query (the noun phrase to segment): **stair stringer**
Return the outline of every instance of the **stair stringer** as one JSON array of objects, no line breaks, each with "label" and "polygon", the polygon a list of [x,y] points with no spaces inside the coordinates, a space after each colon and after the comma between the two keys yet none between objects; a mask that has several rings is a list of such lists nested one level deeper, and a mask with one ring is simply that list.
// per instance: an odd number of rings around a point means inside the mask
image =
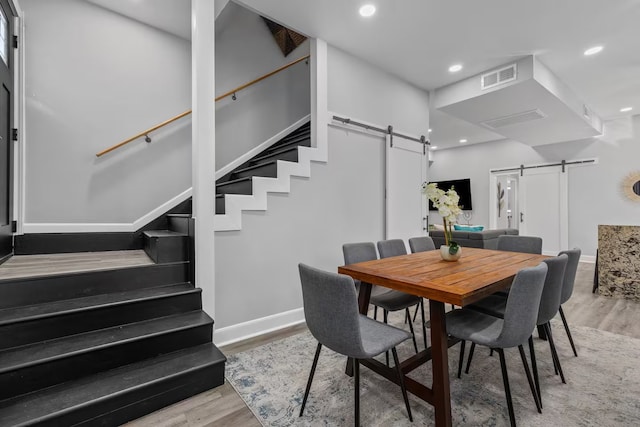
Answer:
[{"label": "stair stringer", "polygon": [[225,214],[215,215],[214,224],[215,231],[236,231],[242,229],[242,211],[267,211],[267,193],[290,193],[291,176],[310,178],[311,174],[311,162],[321,162],[326,163],[328,158],[327,145],[318,143],[318,147],[298,146],[298,162],[293,162],[277,160],[277,178],[271,178],[254,176],[252,180],[253,188],[251,195],[225,194]]}]

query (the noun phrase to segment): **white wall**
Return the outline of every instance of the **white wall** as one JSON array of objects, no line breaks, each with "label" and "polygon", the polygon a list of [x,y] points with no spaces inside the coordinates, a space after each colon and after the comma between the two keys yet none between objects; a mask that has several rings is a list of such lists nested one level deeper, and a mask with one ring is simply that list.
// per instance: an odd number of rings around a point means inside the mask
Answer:
[{"label": "white wall", "polygon": [[[310,113],[309,66],[302,62],[238,93],[236,102],[229,97],[216,103],[216,170],[222,167]],[[297,59],[309,54],[309,40],[305,42],[285,57],[264,22],[260,16],[234,3],[229,3],[216,22],[216,94],[220,95]]]},{"label": "white wall", "polygon": [[605,123],[604,137],[549,145],[534,148],[514,141],[503,141],[472,145],[466,147],[439,151],[434,154],[430,180],[456,179],[462,176],[471,178],[474,213],[473,224],[489,224],[489,170],[530,164],[598,157],[598,165],[569,168],[569,247],[579,246],[585,255],[595,255],[597,246],[597,224],[613,224],[640,225],[640,204],[629,201],[622,195],[621,182],[628,173],[639,170],[637,160],[640,156],[640,116],[636,115],[631,119],[622,119]]},{"label": "white wall", "polygon": [[[243,229],[238,232],[216,232],[216,330],[302,308],[301,293],[297,266],[300,261],[333,272],[343,263],[341,244],[348,242],[375,241],[383,239],[384,137],[330,126],[328,137],[328,164],[312,163],[310,179],[293,178],[290,194],[269,194],[267,212],[244,212],[242,222]],[[392,123],[397,130],[418,135],[428,130],[428,94],[339,50],[328,47],[328,104],[331,111],[383,126]]]},{"label": "white wall", "polygon": [[335,113],[347,115],[351,118],[363,120],[386,128],[387,125],[393,125],[394,130],[418,136],[423,135],[428,136],[429,120],[429,100],[428,93],[408,83],[334,47],[330,46],[328,52],[329,69],[328,73],[329,83],[328,96],[329,110]]},{"label": "white wall", "polygon": [[291,192],[287,194],[269,194],[268,210],[264,212],[245,212],[242,219],[243,229],[238,232],[216,232],[216,329],[222,328],[302,307],[301,292],[297,266],[300,261],[330,271],[336,271],[338,265],[343,265],[341,246],[344,242],[375,241],[382,238],[383,216],[382,138],[329,128],[329,163],[312,163],[311,179],[294,178],[291,183]]},{"label": "white wall", "polygon": [[183,39],[80,0],[39,1],[21,0],[25,15],[26,88],[26,223],[70,223],[131,222],[190,187],[191,173],[190,120],[178,123],[154,135],[152,145],[141,140],[100,159],[95,157],[95,153],[189,108],[191,99],[190,44]]},{"label": "white wall", "polygon": [[[83,0],[62,0],[55,2],[24,0],[26,31],[26,186],[25,221],[28,225],[55,224],[58,231],[68,224],[129,224],[191,187],[191,120],[190,116],[153,133],[151,145],[141,139],[100,158],[94,157],[97,152],[191,108],[191,45],[187,40]],[[239,93],[237,102],[228,98],[216,104],[216,167],[220,168],[308,114],[310,110],[309,67],[301,63]],[[225,8],[216,24],[216,93],[223,93],[309,53],[309,42],[305,43],[285,58],[262,19],[256,14],[232,3]]]}]

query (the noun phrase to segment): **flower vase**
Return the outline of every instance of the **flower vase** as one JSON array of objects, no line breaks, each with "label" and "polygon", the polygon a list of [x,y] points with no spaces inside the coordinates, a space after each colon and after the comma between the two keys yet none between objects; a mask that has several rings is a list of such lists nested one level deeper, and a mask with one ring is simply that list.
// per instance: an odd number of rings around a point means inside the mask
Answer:
[{"label": "flower vase", "polygon": [[456,261],[460,258],[461,254],[461,249],[460,245],[455,253],[456,254],[451,254],[449,250],[449,246],[447,245],[442,245],[440,248],[440,252],[441,258],[445,261]]}]

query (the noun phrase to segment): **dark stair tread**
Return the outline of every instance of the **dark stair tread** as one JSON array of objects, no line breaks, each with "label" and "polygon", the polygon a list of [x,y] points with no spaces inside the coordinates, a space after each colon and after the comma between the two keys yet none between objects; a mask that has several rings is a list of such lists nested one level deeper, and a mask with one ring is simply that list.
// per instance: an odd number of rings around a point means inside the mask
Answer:
[{"label": "dark stair tread", "polygon": [[216,183],[216,187],[223,187],[223,186],[235,184],[243,182],[251,181],[252,179],[252,177],[245,177],[236,179],[228,181],[227,181],[220,183]]},{"label": "dark stair tread", "polygon": [[101,294],[78,298],[57,301],[33,305],[10,308],[0,310],[0,326],[18,322],[34,320],[51,316],[68,314],[101,307],[105,307],[161,298],[190,293],[201,292],[201,290],[188,283],[174,285],[162,286],[151,288],[144,288],[105,294]]},{"label": "dark stair tread", "polygon": [[251,163],[255,164],[255,163],[263,160],[263,159],[271,157],[285,153],[295,150],[297,150],[299,146],[295,145],[296,146],[287,147],[256,157],[250,161]]},{"label": "dark stair tread", "polygon": [[187,235],[186,234],[173,231],[169,230],[147,230],[149,231],[144,231],[144,235],[151,238],[162,237],[169,237],[167,236],[176,237],[187,237]]},{"label": "dark stair tread", "polygon": [[197,326],[209,324],[214,321],[203,311],[199,310],[187,313],[127,324],[36,343],[0,351],[0,374],[6,372],[67,357],[117,345],[126,342],[130,342],[175,331],[187,329]]},{"label": "dark stair tread", "polygon": [[291,146],[295,144],[299,145],[303,145],[310,144],[311,137],[309,132],[305,134],[301,134],[286,138],[269,147],[266,151],[272,151],[276,149],[285,147],[286,146]]},{"label": "dark stair tread", "polygon": [[61,384],[25,395],[0,402],[0,419],[3,425],[28,425],[53,419],[58,415],[102,401],[110,397],[134,391],[155,383],[209,366],[225,362],[226,358],[212,342],[163,355]]},{"label": "dark stair tread", "polygon": [[236,174],[241,173],[255,169],[271,165],[275,165],[277,164],[277,160],[273,160],[261,163],[260,163],[232,171],[234,172],[231,173]]}]

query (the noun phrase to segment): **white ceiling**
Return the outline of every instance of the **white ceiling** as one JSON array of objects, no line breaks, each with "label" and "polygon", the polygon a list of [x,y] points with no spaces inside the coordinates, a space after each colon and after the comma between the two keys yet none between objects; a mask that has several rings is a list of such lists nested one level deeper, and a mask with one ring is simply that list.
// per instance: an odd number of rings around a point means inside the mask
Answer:
[{"label": "white ceiling", "polygon": [[[640,0],[538,0],[532,1],[490,0],[235,0],[241,4],[308,36],[322,38],[330,44],[361,58],[425,90],[432,90],[531,54],[535,55],[604,120],[608,120],[640,113]],[[88,0],[171,32],[185,38],[189,37],[189,0]],[[499,139],[503,137],[435,110],[431,116],[431,142],[441,148],[459,146],[459,139],[466,138],[469,144]],[[372,18],[362,18],[357,11],[363,3],[373,3],[378,11]],[[585,48],[603,44],[604,51],[588,58],[583,55]],[[464,69],[454,75],[446,70],[454,63],[463,63]],[[634,106],[631,113],[619,113],[621,107]]]},{"label": "white ceiling", "polygon": [[[322,0],[241,0],[240,2],[302,33],[324,39],[330,44],[349,52],[426,90],[435,89],[533,53],[604,120],[625,116],[618,111],[624,106],[634,106],[634,111],[625,115],[640,114],[640,0],[543,0],[529,1],[499,0]],[[431,117],[432,143],[440,147],[459,146],[459,138],[467,138],[470,143],[503,138],[498,135],[435,111]],[[373,3],[378,11],[371,19],[359,17],[358,10],[363,3]],[[582,55],[586,48],[600,44],[605,50],[589,58]],[[455,63],[463,63],[463,70],[455,74],[448,73],[448,67]]]}]

